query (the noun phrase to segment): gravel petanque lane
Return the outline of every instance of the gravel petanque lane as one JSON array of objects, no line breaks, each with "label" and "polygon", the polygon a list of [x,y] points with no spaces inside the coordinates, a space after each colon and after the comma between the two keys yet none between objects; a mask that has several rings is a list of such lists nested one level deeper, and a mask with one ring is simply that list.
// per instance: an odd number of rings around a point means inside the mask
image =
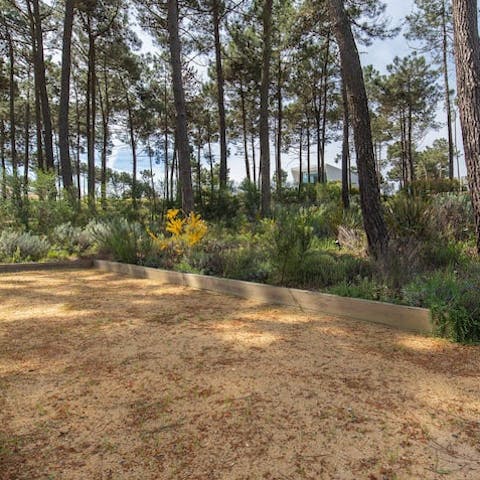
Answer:
[{"label": "gravel petanque lane", "polygon": [[9,273],[0,275],[0,480],[9,479],[123,479],[128,480],[173,479],[370,479],[480,479],[480,349],[373,325],[196,290],[88,270]]}]

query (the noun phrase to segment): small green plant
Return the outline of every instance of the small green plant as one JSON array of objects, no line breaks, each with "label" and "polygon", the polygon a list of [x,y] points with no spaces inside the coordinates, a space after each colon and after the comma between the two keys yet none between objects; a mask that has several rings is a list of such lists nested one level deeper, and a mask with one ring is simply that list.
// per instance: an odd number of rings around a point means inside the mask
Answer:
[{"label": "small green plant", "polygon": [[480,342],[480,298],[478,294],[480,290],[480,267],[476,265],[471,267],[460,274],[454,270],[450,269],[418,278],[403,288],[404,302],[410,305],[426,307],[431,309],[437,334],[457,342]]},{"label": "small green plant", "polygon": [[4,230],[0,235],[0,260],[5,262],[14,263],[29,261],[37,261],[46,257],[51,247],[51,246],[47,239],[27,232],[19,232],[11,230]]},{"label": "small green plant", "polygon": [[111,256],[114,260],[126,263],[141,263],[143,259],[147,256],[151,248],[151,241],[140,224],[136,222],[130,222],[123,218],[118,218],[107,222],[96,224],[91,227],[91,232],[98,246],[101,253]]},{"label": "small green plant", "polygon": [[295,277],[305,255],[308,251],[314,238],[314,231],[312,219],[312,211],[309,209],[302,208],[298,210],[290,209],[281,209],[277,210],[272,230],[272,240],[270,253],[273,266],[281,284],[289,278]]}]

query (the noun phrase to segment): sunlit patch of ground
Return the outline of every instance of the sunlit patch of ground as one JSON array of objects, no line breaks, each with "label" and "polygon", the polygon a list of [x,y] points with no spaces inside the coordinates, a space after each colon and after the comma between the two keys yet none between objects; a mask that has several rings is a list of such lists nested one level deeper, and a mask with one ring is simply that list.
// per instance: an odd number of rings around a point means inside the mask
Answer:
[{"label": "sunlit patch of ground", "polygon": [[34,272],[0,275],[0,479],[128,480],[179,479],[369,479],[480,479],[480,347],[466,347],[368,324],[261,304],[231,297],[85,270],[57,272]]}]

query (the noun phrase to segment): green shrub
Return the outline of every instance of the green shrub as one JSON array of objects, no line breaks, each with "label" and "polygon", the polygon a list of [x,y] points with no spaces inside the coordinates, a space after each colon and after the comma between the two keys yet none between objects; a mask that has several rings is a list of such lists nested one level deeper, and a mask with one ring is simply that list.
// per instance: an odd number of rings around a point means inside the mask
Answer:
[{"label": "green shrub", "polygon": [[423,246],[422,259],[426,269],[432,270],[450,266],[454,267],[465,264],[466,260],[463,245],[457,242],[442,243],[440,242],[429,242]]},{"label": "green shrub", "polygon": [[451,194],[434,195],[431,200],[431,214],[430,218],[436,233],[447,241],[464,241],[473,238],[475,230],[474,223],[474,219],[470,194],[466,194],[450,193]]},{"label": "green shrub", "polygon": [[390,229],[390,233],[395,237],[400,238],[409,238],[413,237],[417,239],[430,239],[432,231],[431,219],[428,200],[422,197],[416,197],[410,196],[404,193],[400,193],[390,198],[386,204],[386,220]]},{"label": "green shrub", "polygon": [[287,278],[295,278],[297,272],[301,264],[303,258],[309,249],[314,238],[314,231],[312,213],[311,209],[302,208],[297,210],[292,208],[288,209],[283,208],[276,211],[271,236],[270,254],[273,267],[277,278],[280,283],[284,283]]},{"label": "green shrub", "polygon": [[431,309],[436,332],[439,335],[458,342],[480,342],[480,298],[479,294],[480,288],[480,269],[477,265],[468,268],[460,274],[451,269],[434,273],[430,275],[418,278],[403,288],[404,301],[410,305],[424,307]]},{"label": "green shrub", "polygon": [[90,227],[88,226],[84,229],[74,226],[70,223],[64,223],[54,228],[49,237],[52,244],[61,248],[69,252],[69,253],[82,252],[91,246],[94,240],[91,234]]},{"label": "green shrub", "polygon": [[460,189],[460,184],[457,179],[441,178],[435,179],[427,179],[429,180],[422,179],[416,180],[410,184],[407,188],[415,195],[422,196],[427,196],[432,194],[450,192],[458,192]]},{"label": "green shrub", "polygon": [[351,282],[358,278],[369,277],[372,273],[372,268],[367,260],[348,255],[339,255],[318,251],[309,251],[302,259],[295,271],[289,272],[288,283],[293,285],[316,289],[328,287],[343,282],[341,281]]},{"label": "green shrub", "polygon": [[331,287],[327,291],[329,293],[341,296],[355,298],[378,301],[391,301],[392,299],[390,290],[387,286],[369,278],[360,278],[353,282],[350,282],[345,280]]},{"label": "green shrub", "polygon": [[245,179],[239,186],[239,198],[245,213],[248,219],[252,220],[256,219],[259,215],[260,207],[260,190],[254,182]]},{"label": "green shrub", "polygon": [[27,232],[18,232],[10,230],[4,230],[0,236],[0,261],[15,263],[29,261],[37,261],[46,257],[49,251],[51,246],[47,239]]},{"label": "green shrub", "polygon": [[225,251],[224,262],[224,270],[223,275],[228,278],[258,282],[265,282],[271,273],[271,269],[270,265],[260,250],[251,245],[240,245],[236,248]]},{"label": "green shrub", "polygon": [[106,222],[92,225],[91,230],[93,236],[99,247],[101,253],[110,256],[115,260],[120,262],[133,264],[142,263],[145,258],[147,258],[152,247],[152,243],[141,224],[134,222],[130,222],[123,218],[119,218]]}]

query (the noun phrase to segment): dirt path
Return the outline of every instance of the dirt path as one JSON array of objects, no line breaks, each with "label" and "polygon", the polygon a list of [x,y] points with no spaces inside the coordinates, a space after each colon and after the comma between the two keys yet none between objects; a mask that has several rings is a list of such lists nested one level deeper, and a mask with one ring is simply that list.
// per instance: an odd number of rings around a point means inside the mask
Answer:
[{"label": "dirt path", "polygon": [[480,347],[466,347],[358,322],[304,313],[294,309],[266,306],[235,298],[85,270],[62,272],[36,272],[0,275],[0,478],[85,480],[216,479],[383,479],[480,479]]}]

